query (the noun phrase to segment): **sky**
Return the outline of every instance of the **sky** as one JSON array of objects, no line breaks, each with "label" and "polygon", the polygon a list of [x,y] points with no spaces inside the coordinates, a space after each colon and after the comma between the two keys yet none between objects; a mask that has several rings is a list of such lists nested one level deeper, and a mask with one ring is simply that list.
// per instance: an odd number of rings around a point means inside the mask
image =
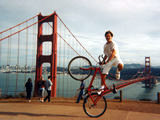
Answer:
[{"label": "sky", "polygon": [[159,62],[160,54],[160,7],[160,0],[1,0],[0,5],[0,31],[4,30],[40,13],[43,15],[48,15],[56,11],[59,16],[77,37],[78,39],[91,54],[96,57],[103,52],[103,47],[106,41],[104,37],[105,31],[110,30],[112,31],[114,35],[113,40],[118,44],[121,58],[125,64],[133,63],[137,63],[144,64],[145,56],[151,56],[151,64],[154,66],[160,66],[160,60]]}]

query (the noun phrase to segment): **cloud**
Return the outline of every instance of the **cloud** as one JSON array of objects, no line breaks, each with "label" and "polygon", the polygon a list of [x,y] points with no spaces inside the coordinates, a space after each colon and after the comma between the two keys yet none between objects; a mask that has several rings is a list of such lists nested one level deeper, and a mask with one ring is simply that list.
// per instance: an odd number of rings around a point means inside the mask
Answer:
[{"label": "cloud", "polygon": [[[33,0],[35,1],[27,0],[15,0],[11,4],[11,1],[7,0],[2,0],[0,4],[0,13],[4,15],[0,19],[1,21],[0,26],[1,26],[0,30],[14,25],[25,20],[26,19],[33,16],[38,13],[42,11],[42,15],[47,15],[51,13],[55,10],[65,23],[78,38],[89,51],[95,56],[103,51],[102,49],[105,42],[104,36],[105,30],[111,30],[114,34],[114,40],[118,43],[122,59],[126,62],[144,62],[144,56],[152,56],[151,60],[154,60],[153,64],[159,65],[160,64],[157,59],[159,56],[160,49],[158,45],[160,44],[160,27],[159,29],[160,23],[159,21],[160,17],[160,0],[91,0],[55,0]],[[98,47],[98,49],[94,48]]]}]

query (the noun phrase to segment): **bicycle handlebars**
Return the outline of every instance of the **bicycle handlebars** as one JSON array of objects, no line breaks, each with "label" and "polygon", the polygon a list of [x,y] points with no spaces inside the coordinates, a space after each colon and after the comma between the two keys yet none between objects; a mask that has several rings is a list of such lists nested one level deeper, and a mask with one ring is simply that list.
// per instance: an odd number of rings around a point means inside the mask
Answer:
[{"label": "bicycle handlebars", "polygon": [[[101,56],[100,54],[98,58],[99,62],[100,65],[105,62],[103,54]],[[102,60],[101,61],[101,59],[102,59]]]}]

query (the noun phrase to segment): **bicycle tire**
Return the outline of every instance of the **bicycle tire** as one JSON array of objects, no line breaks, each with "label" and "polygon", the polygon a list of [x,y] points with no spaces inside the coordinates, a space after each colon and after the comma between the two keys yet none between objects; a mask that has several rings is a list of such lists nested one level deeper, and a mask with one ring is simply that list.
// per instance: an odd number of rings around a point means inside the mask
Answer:
[{"label": "bicycle tire", "polygon": [[[86,114],[90,117],[96,118],[102,116],[105,112],[107,108],[107,102],[105,98],[106,97],[101,97],[98,101],[95,106],[92,101],[90,96],[88,95],[84,100],[83,105],[83,109]],[[91,95],[94,100],[96,100],[96,98],[100,97],[97,93],[92,93]]]},{"label": "bicycle tire", "polygon": [[81,81],[82,81],[88,78],[91,74],[92,70],[83,70],[79,68],[87,68],[92,67],[92,65],[89,59],[83,56],[77,56],[73,58],[72,58],[68,65],[68,72],[71,77],[76,80]]}]

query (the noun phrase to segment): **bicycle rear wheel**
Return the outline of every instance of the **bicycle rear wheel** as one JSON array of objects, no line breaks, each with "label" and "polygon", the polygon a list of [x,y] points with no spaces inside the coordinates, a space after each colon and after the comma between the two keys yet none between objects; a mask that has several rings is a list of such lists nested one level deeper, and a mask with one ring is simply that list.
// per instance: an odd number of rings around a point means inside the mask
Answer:
[{"label": "bicycle rear wheel", "polygon": [[68,67],[68,72],[73,79],[81,81],[86,79],[91,75],[91,71],[93,70],[85,70],[81,68],[88,68],[92,67],[92,65],[90,61],[86,57],[80,56],[76,56],[78,57],[75,57],[69,62]]},{"label": "bicycle rear wheel", "polygon": [[[90,97],[89,95],[84,99],[83,106],[84,112],[90,117],[95,117],[93,118],[99,117],[104,114],[104,111],[105,113],[107,107],[107,103],[105,98],[100,96],[96,93],[92,93]],[[97,101],[95,105],[93,102],[94,100],[94,102]]]}]

